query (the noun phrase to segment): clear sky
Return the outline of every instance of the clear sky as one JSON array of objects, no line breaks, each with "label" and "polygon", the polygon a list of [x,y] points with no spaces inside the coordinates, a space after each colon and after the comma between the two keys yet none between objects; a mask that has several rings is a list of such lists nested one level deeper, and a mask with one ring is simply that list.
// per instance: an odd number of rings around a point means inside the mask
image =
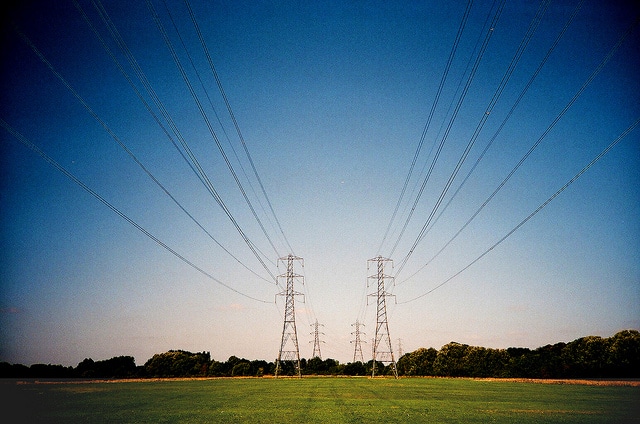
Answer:
[{"label": "clear sky", "polygon": [[[0,362],[76,365],[87,356],[96,360],[131,354],[140,366],[154,354],[173,349],[210,352],[215,360],[239,357],[274,360],[279,351],[285,305],[273,277],[286,271],[276,260],[291,253],[304,258],[302,296],[295,303],[301,357],[312,356],[311,322],[321,322],[322,355],[345,363],[353,358],[353,322],[362,321],[369,342],[375,331],[374,285],[367,287],[367,260],[379,255],[393,259],[388,289],[388,320],[394,349],[438,348],[451,341],[497,348],[536,347],[589,335],[610,336],[621,329],[640,329],[640,129],[634,128],[589,169],[501,243],[495,245],[586,166],[640,118],[640,34],[637,2],[567,1],[475,1],[468,10],[466,1],[394,2],[284,2],[190,1],[189,5],[254,166],[247,157],[185,3],[178,1],[107,1],[34,1],[3,13],[0,163]],[[236,182],[216,142],[217,139],[240,184]],[[363,344],[366,359],[372,343]],[[211,193],[225,204],[228,216]]]}]

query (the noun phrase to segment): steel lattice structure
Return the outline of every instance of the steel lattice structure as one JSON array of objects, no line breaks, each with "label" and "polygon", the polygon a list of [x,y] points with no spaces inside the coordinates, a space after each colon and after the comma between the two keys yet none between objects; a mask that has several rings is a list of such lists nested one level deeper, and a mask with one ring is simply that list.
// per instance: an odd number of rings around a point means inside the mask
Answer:
[{"label": "steel lattice structure", "polygon": [[286,280],[286,287],[285,291],[278,294],[279,295],[285,296],[285,305],[284,320],[281,343],[278,357],[276,362],[275,377],[277,377],[282,368],[282,362],[293,362],[297,376],[301,378],[301,371],[300,358],[297,334],[295,318],[295,296],[303,294],[293,290],[296,279],[303,283],[303,276],[294,273],[294,262],[298,261],[302,263],[303,259],[290,254],[287,257],[279,258],[279,261],[286,262],[287,266],[287,270],[285,274],[277,276]]},{"label": "steel lattice structure", "polygon": [[318,358],[322,359],[320,348],[320,343],[322,342],[319,337],[320,333],[324,335],[324,333],[319,331],[319,326],[323,326],[323,324],[319,324],[317,320],[316,320],[314,324],[311,324],[312,327],[314,327],[314,331],[310,334],[314,335],[314,337],[313,343],[314,343],[312,358],[318,357]]},{"label": "steel lattice structure", "polygon": [[360,331],[360,327],[365,325],[357,320],[352,326],[355,326],[355,331],[350,334],[355,335],[355,339],[350,342],[355,344],[354,354],[353,358],[353,362],[358,362],[356,361],[364,362],[364,358],[361,345],[362,341],[361,339],[361,335],[365,335],[366,333]]},{"label": "steel lattice structure", "polygon": [[394,296],[386,291],[385,284],[385,280],[392,280],[394,278],[384,273],[384,267],[386,262],[392,262],[392,260],[378,256],[368,261],[368,269],[370,269],[370,264],[375,262],[376,273],[367,278],[377,281],[377,291],[369,295],[377,297],[377,313],[375,335],[373,342],[372,355],[373,362],[372,371],[372,377],[375,377],[376,367],[376,361],[384,363],[386,362],[390,363],[395,378],[398,377],[396,364],[393,352],[387,317],[386,304],[386,297]]}]

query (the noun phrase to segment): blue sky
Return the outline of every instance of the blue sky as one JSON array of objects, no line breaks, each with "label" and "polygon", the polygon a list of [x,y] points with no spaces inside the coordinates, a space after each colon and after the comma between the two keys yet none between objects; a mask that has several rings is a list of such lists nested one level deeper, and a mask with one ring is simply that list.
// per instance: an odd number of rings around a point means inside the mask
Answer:
[{"label": "blue sky", "polygon": [[[466,9],[466,2],[196,2],[189,3],[260,180],[253,173],[184,3],[150,0],[183,70],[181,74],[146,2],[103,2],[109,20],[101,18],[90,1],[76,2],[178,148],[171,143],[71,0],[60,2],[36,2],[10,10],[3,26],[1,175],[0,360],[15,363],[57,363],[76,366],[82,359],[132,355],[140,365],[154,354],[173,349],[211,352],[213,358],[276,359],[280,343],[284,305],[272,277],[285,271],[276,258],[292,253],[304,258],[304,303],[296,302],[299,345],[303,358],[312,354],[311,322],[322,323],[322,355],[346,362],[353,358],[352,322],[365,322],[365,341],[373,337],[375,312],[367,282],[367,260],[381,254],[394,260],[395,286],[389,286],[389,325],[394,348],[440,347],[451,341],[500,348],[514,346],[535,347],[588,335],[610,336],[621,329],[640,328],[640,133],[635,128],[582,176],[515,232],[454,279],[450,278],[483,254],[578,173],[640,117],[638,68],[640,37],[637,27],[609,54],[640,13],[633,2],[584,2],[534,79],[530,80],[572,15],[578,2],[506,2],[497,21],[490,25],[502,2],[475,1],[469,11],[445,80],[440,84]],[[173,124],[268,270],[264,268],[178,150],[183,150]],[[164,249],[19,141],[30,142],[123,214],[217,282]],[[408,255],[483,117],[487,119],[422,239]],[[487,109],[538,10],[545,11],[494,107]],[[434,260],[430,261],[496,189],[537,141],[538,145],[486,206]],[[190,219],[114,139],[115,136],[217,242]],[[147,80],[146,87],[105,24],[111,21]],[[214,132],[265,230],[254,217],[215,142]],[[425,128],[424,141],[394,221],[390,221]],[[404,232],[399,236],[429,168],[433,168]],[[447,208],[447,204],[492,138],[489,149]],[[488,42],[467,89],[470,74],[487,34]],[[210,122],[210,132],[187,85],[187,80]],[[502,129],[498,130],[529,81],[530,85]],[[282,235],[260,187],[261,182],[287,240]]]}]

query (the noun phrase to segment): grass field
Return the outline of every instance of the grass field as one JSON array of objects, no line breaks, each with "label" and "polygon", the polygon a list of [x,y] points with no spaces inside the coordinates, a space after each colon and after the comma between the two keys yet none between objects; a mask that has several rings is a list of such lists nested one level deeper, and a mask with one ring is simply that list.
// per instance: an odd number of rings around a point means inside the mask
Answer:
[{"label": "grass field", "polygon": [[312,422],[335,423],[445,422],[566,423],[640,423],[640,386],[624,386],[565,384],[545,384],[521,382],[459,379],[410,379],[325,378],[280,379],[229,379],[115,382],[64,382],[52,384],[0,381],[4,418],[14,416],[18,419],[2,422],[93,423],[205,423],[273,423],[301,423]]}]

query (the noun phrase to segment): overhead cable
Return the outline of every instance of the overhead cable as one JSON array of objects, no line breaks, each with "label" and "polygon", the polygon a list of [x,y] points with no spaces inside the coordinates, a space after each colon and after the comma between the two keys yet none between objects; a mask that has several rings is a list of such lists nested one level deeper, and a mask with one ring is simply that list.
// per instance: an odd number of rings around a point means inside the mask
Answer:
[{"label": "overhead cable", "polygon": [[[434,225],[439,219],[468,180],[477,167],[514,112],[555,49],[580,10],[584,0],[580,0],[562,29],[538,66],[519,95],[509,111],[495,132],[492,136],[474,164],[447,203],[442,209],[438,216],[434,221]],[[413,274],[402,281],[398,285],[410,279],[422,270],[427,266],[446,249],[451,242],[459,235],[473,218],[447,242],[435,255]]]},{"label": "overhead cable", "polygon": [[471,262],[460,270],[444,281],[430,290],[422,294],[407,301],[401,302],[397,304],[404,304],[412,302],[421,298],[433,292],[448,283],[455,278],[479,261],[519,229],[544,208],[579,178],[629,134],[640,122],[640,117],[633,123],[598,155],[557,191],[537,208],[506,234]]},{"label": "overhead cable", "polygon": [[[443,136],[436,150],[436,152],[431,162],[428,170],[423,180],[417,195],[413,202],[412,206],[392,249],[389,256],[392,256],[399,244],[410,222],[428,182],[437,163],[447,138]],[[486,24],[491,16],[491,10],[493,10],[493,6],[497,0],[493,4],[488,14],[485,23],[481,32],[484,32],[486,28]],[[467,79],[468,82],[474,78],[471,74]],[[491,35],[488,30],[484,38]],[[440,135],[439,133],[434,139],[434,143]],[[479,57],[482,52],[480,52],[478,56]],[[450,123],[452,122],[450,118]]]},{"label": "overhead cable", "polygon": [[150,239],[186,264],[210,279],[228,289],[246,298],[262,303],[273,303],[268,301],[262,300],[248,295],[221,281],[210,274],[167,245],[131,218],[117,208],[103,197],[89,187],[56,161],[14,129],[0,117],[0,125],[15,138],[21,143],[33,151],[68,178],[94,197]]},{"label": "overhead cable", "polygon": [[[464,101],[490,40],[505,4],[506,0],[502,0],[495,14],[488,30],[481,48],[455,109],[440,143],[436,156],[430,168],[429,173],[425,179],[416,199],[415,206],[419,200],[426,184],[427,179],[432,170],[453,125],[457,117],[459,111]],[[427,219],[423,225],[416,240],[410,249],[408,253],[401,262],[395,275],[397,276],[402,270],[418,245],[427,228],[438,209],[461,167],[468,155],[475,142],[475,138],[472,138],[467,145],[462,155],[458,161],[447,182],[441,192]],[[411,217],[409,214],[403,232]],[[413,207],[412,212],[416,209]]]},{"label": "overhead cable", "polygon": [[393,213],[382,240],[377,250],[381,250],[387,238],[405,194],[408,185],[412,175],[415,165],[420,153],[438,103],[452,63],[469,16],[473,0],[469,0],[461,21],[441,79],[425,125],[408,173]]},{"label": "overhead cable", "polygon": [[164,5],[168,16],[185,53],[197,78],[210,106],[223,133],[228,145],[231,149],[234,156],[251,190],[267,219],[268,215],[253,186],[233,144],[231,141],[223,123],[215,107],[204,82],[185,43],[183,38],[177,25],[165,0]]},{"label": "overhead cable", "polygon": [[146,3],[156,25],[186,85],[210,133],[237,185],[244,199],[267,240],[278,257],[280,256],[277,249],[273,243],[257,213],[246,193],[246,192],[224,150],[199,99],[192,85],[184,68],[181,63],[164,27],[151,0],[147,0]]},{"label": "overhead cable", "polygon": [[[77,92],[69,85],[59,73],[55,72],[54,73],[86,108],[89,112],[107,131],[114,139],[132,158],[143,170],[188,217],[215,243],[244,268],[259,278],[270,283],[273,282],[263,277],[250,268],[224,246],[179,202],[133,154],[106,125],[81,98]],[[200,177],[195,170],[166,128],[144,98],[120,63],[90,20],[80,5],[76,0],[72,0],[85,21],[119,70],[134,91],[136,95],[172,143],[176,149],[198,177]],[[53,66],[49,66],[50,70],[53,70]],[[45,57],[42,54],[41,59]]]},{"label": "overhead cable", "polygon": [[99,0],[92,0],[93,4],[108,30],[115,41],[127,58],[137,76],[151,97],[179,141],[196,170],[196,174],[207,190],[218,204],[223,210],[253,254],[272,279],[276,285],[278,280],[268,267],[263,259],[264,254],[258,249],[244,232],[220,196],[203,168],[187,142],[182,135],[180,131],[161,101],[127,45],[124,41],[117,28],[111,20],[105,8]]},{"label": "overhead cable", "polygon": [[293,254],[293,250],[288,240],[278,219],[271,202],[256,168],[245,141],[227,96],[225,92],[210,55],[205,41],[203,37],[196,19],[191,7],[189,0],[184,0],[202,47],[215,80],[236,130],[248,160],[250,164],[271,212],[279,229],[281,234],[285,241],[291,253]]},{"label": "overhead cable", "polygon": [[445,248],[465,229],[504,186],[533,152],[541,143],[577,100],[602,70],[629,35],[636,27],[640,21],[640,15],[634,21],[621,36],[590,75],[571,99],[559,113],[536,141],[514,167],[493,192],[474,213],[457,233],[447,243],[438,254]]}]

